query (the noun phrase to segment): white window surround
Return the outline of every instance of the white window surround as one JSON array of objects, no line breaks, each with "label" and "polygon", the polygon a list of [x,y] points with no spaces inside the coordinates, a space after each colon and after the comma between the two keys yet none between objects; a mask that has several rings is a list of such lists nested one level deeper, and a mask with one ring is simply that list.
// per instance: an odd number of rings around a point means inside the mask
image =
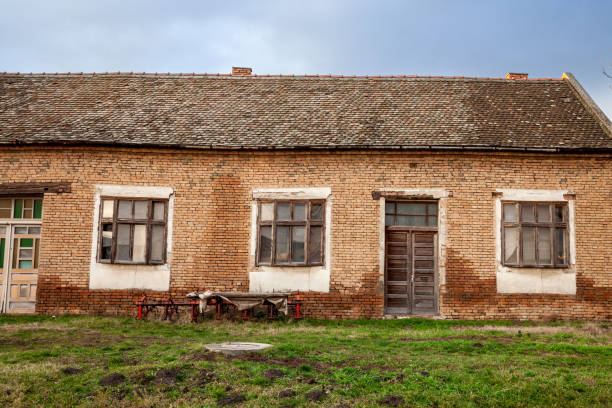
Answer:
[{"label": "white window surround", "polygon": [[[160,291],[168,291],[170,287],[170,267],[172,259],[172,231],[173,219],[174,191],[172,187],[144,186],[100,185],[94,185],[94,204],[89,287],[91,289],[138,289]],[[160,265],[129,265],[98,263],[97,258],[99,229],[100,196],[126,197],[133,198],[151,198],[168,199],[167,236],[167,245],[166,264]]]},{"label": "white window surround", "polygon": [[[249,292],[273,292],[302,291],[329,292],[331,268],[331,225],[332,203],[331,188],[326,187],[318,188],[289,188],[253,189],[252,196],[251,233],[249,260]],[[256,266],[257,240],[258,227],[257,223],[259,207],[258,199],[283,200],[326,199],[325,210],[325,249],[323,266]]]},{"label": "white window surround", "polygon": [[[495,244],[497,293],[528,293],[561,294],[576,295],[575,235],[574,200],[564,198],[565,194],[572,194],[566,190],[541,190],[510,189],[506,190],[496,190],[495,203]],[[566,202],[568,206],[569,221],[568,226],[570,268],[550,268],[508,267],[503,265],[502,260],[501,226],[503,201],[529,201],[552,202]]]},{"label": "white window surround", "polygon": [[[447,204],[448,198],[452,196],[451,192],[443,189],[419,188],[404,189],[392,188],[383,188],[376,190],[382,193],[387,192],[392,193],[394,197],[401,197],[412,198],[420,196],[438,200],[438,225],[437,240],[438,244],[437,253],[438,258],[437,273],[437,283],[439,287],[445,285],[446,250],[447,228]],[[385,282],[385,229],[386,225],[385,220],[385,208],[386,200],[383,193],[380,198],[379,211],[379,277],[378,286],[382,292],[384,292]]]}]

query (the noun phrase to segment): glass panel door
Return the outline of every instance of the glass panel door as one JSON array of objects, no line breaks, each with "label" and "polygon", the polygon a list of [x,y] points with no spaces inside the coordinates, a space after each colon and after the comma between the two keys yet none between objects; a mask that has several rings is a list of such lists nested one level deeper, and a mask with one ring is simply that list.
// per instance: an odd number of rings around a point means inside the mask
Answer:
[{"label": "glass panel door", "polygon": [[[5,299],[4,292],[5,294],[5,283],[6,273],[8,261],[7,228],[9,228],[5,225],[0,225],[0,312],[2,311]],[[0,211],[2,210],[0,207]]]},{"label": "glass panel door", "polygon": [[8,267],[8,283],[6,289],[6,307],[5,311],[8,313],[34,313],[36,297],[41,234],[41,227],[36,225],[24,226],[13,226],[12,230],[10,258],[10,267]]}]

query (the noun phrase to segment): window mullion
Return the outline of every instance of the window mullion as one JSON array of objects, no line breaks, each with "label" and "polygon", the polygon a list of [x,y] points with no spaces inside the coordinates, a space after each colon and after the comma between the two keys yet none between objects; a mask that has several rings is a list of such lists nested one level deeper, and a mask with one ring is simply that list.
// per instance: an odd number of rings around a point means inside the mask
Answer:
[{"label": "window mullion", "polygon": [[276,263],[276,222],[277,202],[275,199],[273,207],[273,213],[271,237],[271,243],[272,247],[271,252],[271,258],[270,265],[275,265]]}]

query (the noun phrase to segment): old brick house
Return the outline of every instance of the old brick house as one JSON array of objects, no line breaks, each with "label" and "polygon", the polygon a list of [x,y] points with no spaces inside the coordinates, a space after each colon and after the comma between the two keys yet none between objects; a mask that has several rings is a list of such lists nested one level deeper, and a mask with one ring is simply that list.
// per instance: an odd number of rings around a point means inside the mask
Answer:
[{"label": "old brick house", "polygon": [[141,295],[182,297],[194,289],[237,291],[291,291],[304,297],[306,315],[337,318],[378,317],[388,314],[438,315],[448,318],[612,319],[612,167],[612,133],[609,121],[569,73],[558,79],[527,79],[526,74],[497,79],[481,78],[287,76],[254,76],[249,69],[237,69],[230,75],[76,74],[0,74],[0,259],[2,312],[131,314],[133,302]]}]

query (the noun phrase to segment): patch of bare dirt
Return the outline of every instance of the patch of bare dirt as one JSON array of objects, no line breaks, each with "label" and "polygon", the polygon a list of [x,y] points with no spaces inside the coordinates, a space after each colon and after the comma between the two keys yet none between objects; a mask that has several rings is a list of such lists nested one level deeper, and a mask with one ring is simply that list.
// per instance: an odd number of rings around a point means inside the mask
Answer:
[{"label": "patch of bare dirt", "polygon": [[296,392],[290,389],[287,389],[280,392],[279,391],[278,397],[282,399],[287,398],[292,398],[296,396],[297,395]]},{"label": "patch of bare dirt", "polygon": [[204,369],[203,369],[196,375],[195,380],[196,384],[203,386],[213,381],[217,378],[216,374],[208,370]]},{"label": "patch of bare dirt", "polygon": [[161,369],[157,372],[153,381],[157,384],[172,385],[176,384],[179,380],[182,374],[181,370],[177,369]]},{"label": "patch of bare dirt", "polygon": [[380,400],[380,404],[383,405],[393,407],[399,407],[405,404],[405,403],[404,399],[400,396],[392,395],[388,395],[386,396]]},{"label": "patch of bare dirt", "polygon": [[100,379],[100,385],[105,386],[116,386],[124,382],[126,379],[124,375],[116,373],[112,373]]},{"label": "patch of bare dirt", "polygon": [[267,369],[269,370],[265,370],[262,374],[265,378],[271,381],[273,381],[278,378],[282,378],[285,374],[283,371],[276,369]]},{"label": "patch of bare dirt", "polygon": [[203,349],[203,350],[183,355],[181,359],[186,359],[196,361],[208,361],[213,362],[217,360],[217,353],[211,352],[207,350]]},{"label": "patch of bare dirt", "polygon": [[228,406],[238,404],[243,402],[247,400],[246,399],[243,395],[237,394],[231,394],[226,396],[219,399],[218,401],[218,405],[221,406]]},{"label": "patch of bare dirt", "polygon": [[327,396],[327,392],[323,390],[314,390],[312,391],[311,391],[306,394],[306,398],[310,401],[315,402],[321,401],[323,399]]},{"label": "patch of bare dirt", "polygon": [[70,375],[82,374],[83,372],[83,370],[79,368],[71,367],[66,367],[61,370],[61,371],[63,374]]}]

